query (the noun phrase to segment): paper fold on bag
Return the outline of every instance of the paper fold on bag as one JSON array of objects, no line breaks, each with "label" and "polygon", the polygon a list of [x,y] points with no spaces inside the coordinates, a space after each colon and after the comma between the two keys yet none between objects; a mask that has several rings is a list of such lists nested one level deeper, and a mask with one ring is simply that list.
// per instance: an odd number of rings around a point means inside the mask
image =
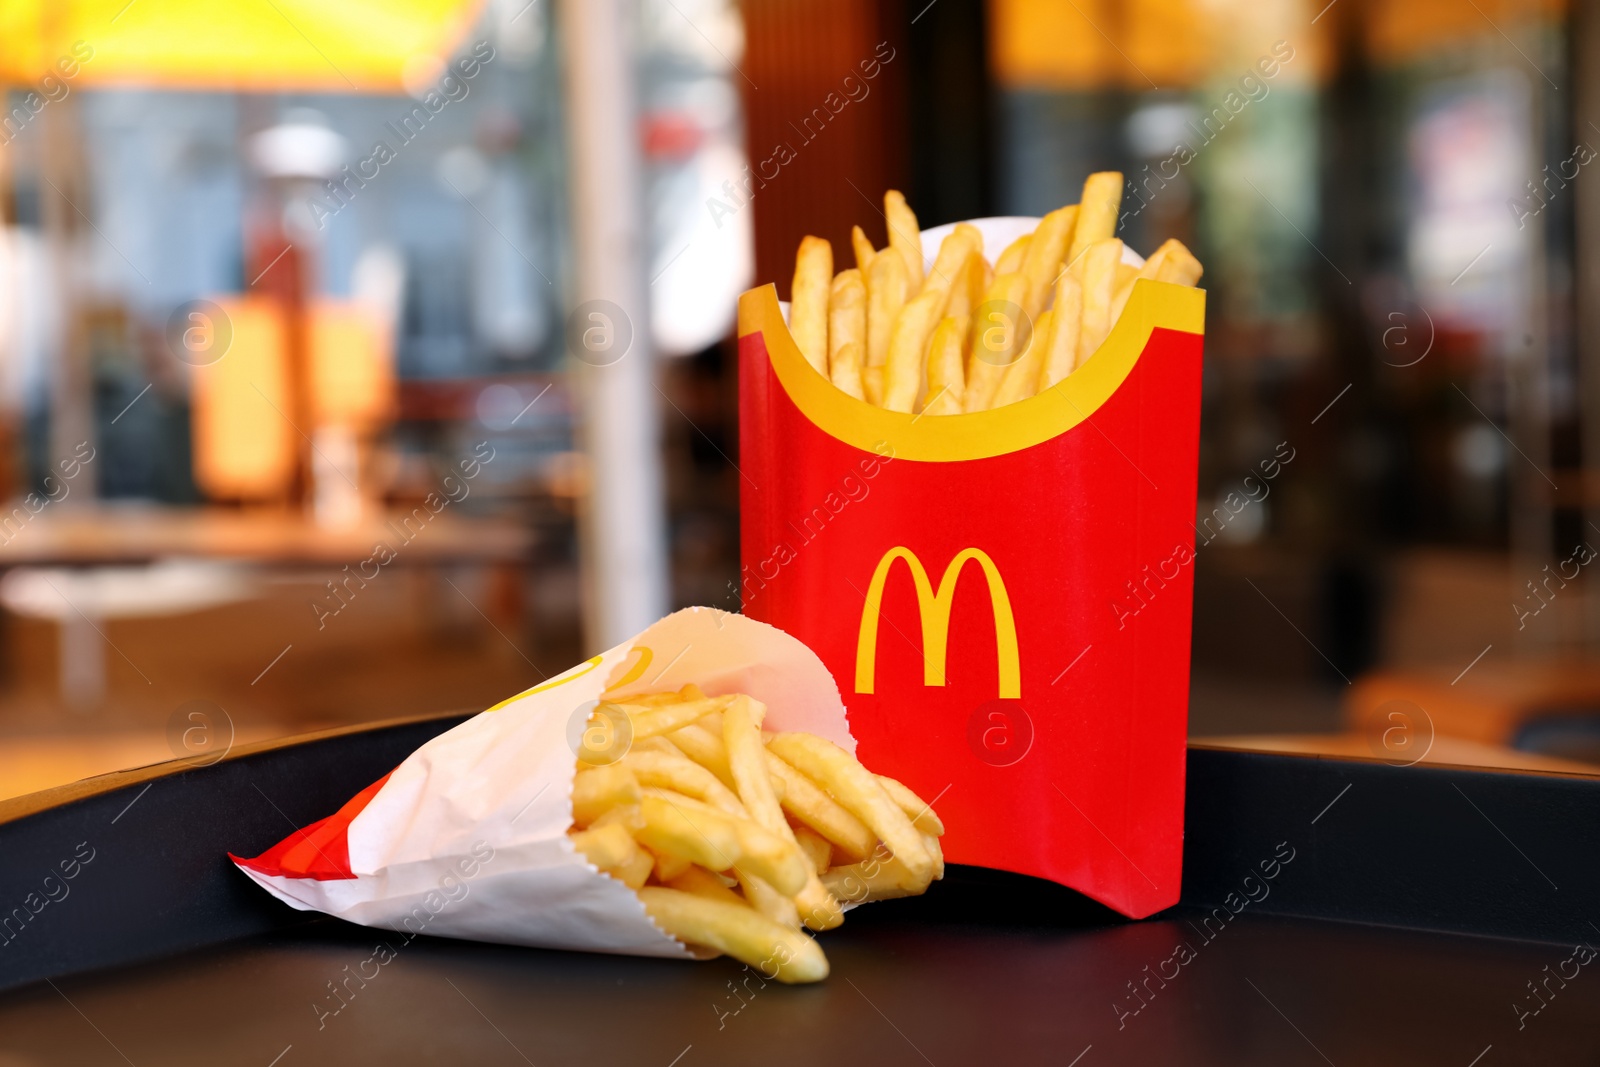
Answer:
[{"label": "paper fold on bag", "polygon": [[383,929],[530,946],[687,958],[692,952],[654,926],[633,890],[595,868],[570,844],[571,793],[582,732],[597,701],[697,684],[709,695],[743,692],[768,705],[766,730],[811,732],[855,752],[839,691],[824,664],[801,642],[770,625],[714,609],[690,608],[669,615],[637,636],[486,711],[424,744],[389,774],[328,818],[302,829],[258,857],[233,860],[256,882],[288,905]]}]

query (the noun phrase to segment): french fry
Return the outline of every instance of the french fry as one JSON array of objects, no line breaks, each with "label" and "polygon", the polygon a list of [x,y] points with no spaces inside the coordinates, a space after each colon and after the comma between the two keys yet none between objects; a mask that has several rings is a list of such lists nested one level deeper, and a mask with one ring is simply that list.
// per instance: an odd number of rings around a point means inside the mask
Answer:
[{"label": "french fry", "polygon": [[997,274],[971,322],[965,391],[963,395],[963,410],[969,412],[989,409],[1006,371],[1031,340],[1032,324],[1023,311],[1027,281],[1020,272]]},{"label": "french fry", "polygon": [[792,838],[786,840],[749,819],[729,820],[734,830],[740,853],[735,864],[740,870],[762,879],[786,897],[793,897],[803,891],[810,871],[804,855]]},{"label": "french fry", "polygon": [[802,924],[798,907],[791,897],[781,893],[764,880],[736,867],[734,873],[746,901],[763,916],[786,927],[799,929]]},{"label": "french fry", "polygon": [[1098,349],[1109,333],[1113,324],[1111,314],[1117,265],[1121,262],[1122,242],[1114,237],[1091,244],[1083,256],[1083,305],[1079,340],[1075,367],[1083,365]]},{"label": "french fry", "polygon": [[[767,767],[765,749],[752,712],[753,700],[740,696],[724,710],[724,742],[739,796],[756,824],[793,847],[795,855],[804,857],[796,838],[784,816]],[[842,922],[842,911],[823,887],[808,863],[801,888],[792,895],[806,925],[815,929],[828,929]],[[774,918],[784,918],[763,905],[760,910]]]},{"label": "french fry", "polygon": [[639,803],[628,804],[619,804],[609,809],[588,825],[592,829],[597,829],[607,825],[615,824],[624,828],[630,835],[644,825]]},{"label": "french fry", "polygon": [[1056,283],[1050,334],[1041,364],[1038,392],[1044,392],[1069,375],[1075,367],[1083,304],[1082,282],[1070,271],[1063,271]]},{"label": "french fry", "polygon": [[619,867],[632,861],[639,851],[637,843],[625,827],[613,823],[569,834],[569,838],[577,851],[584,855],[589,862],[602,869]]},{"label": "french fry", "polygon": [[833,257],[830,243],[824,239],[806,236],[799,246],[791,292],[790,331],[802,353],[813,367],[826,376],[827,368],[828,295],[833,276]]},{"label": "french fry", "polygon": [[643,850],[654,858],[653,876],[661,883],[670,884],[686,870],[693,866],[689,860],[673,853],[658,851],[642,845]]},{"label": "french fry", "polygon": [[952,415],[962,413],[962,398],[965,386],[965,339],[968,325],[965,317],[947,316],[936,327],[928,346],[927,369],[928,394],[923,413],[929,415]]},{"label": "french fry", "polygon": [[695,806],[691,799],[670,800],[658,795],[647,795],[641,798],[641,812],[645,825],[634,834],[637,840],[657,852],[670,853],[712,870],[726,870],[739,861],[741,854],[739,837],[732,822],[715,809]]},{"label": "french fry", "polygon": [[982,255],[983,239],[977,228],[967,223],[959,223],[942,241],[934,262],[923,285],[923,289],[938,288],[947,293],[946,302],[964,279],[964,271],[972,255]]},{"label": "french fry", "polygon": [[921,289],[924,272],[924,262],[918,220],[898,190],[888,190],[884,195],[884,206],[888,232],[889,248],[898,252],[906,266],[909,293],[915,293]]},{"label": "french fry", "polygon": [[792,829],[799,846],[819,875],[828,870],[831,865],[833,846],[828,840],[807,826],[801,825]]},{"label": "french fry", "polygon": [[1027,293],[1023,309],[1032,318],[1037,318],[1043,310],[1072,238],[1079,210],[1079,205],[1071,205],[1051,212],[1044,217],[1036,229],[1028,246],[1021,269],[1027,280]]},{"label": "french fry", "polygon": [[907,786],[895,779],[877,774],[876,779],[894,803],[911,819],[912,823],[921,833],[937,838],[945,833],[944,825],[929,803],[925,802]]},{"label": "french fry", "polygon": [[1033,240],[1033,233],[1030,232],[1019,237],[1003,250],[994,265],[994,274],[999,275],[1020,272],[1024,264],[1028,250]]},{"label": "french fry", "polygon": [[[896,318],[906,301],[908,283],[904,260],[898,256],[879,256],[874,259],[868,273],[867,289],[868,299],[866,322],[867,337],[865,370],[883,367],[887,359],[891,335]],[[871,386],[864,373],[864,383],[867,399],[875,404],[882,402],[873,398]]]},{"label": "french fry", "polygon": [[973,252],[960,267],[945,307],[945,315],[959,317],[969,317],[974,307],[981,302],[983,293],[990,281],[990,267],[981,252]]},{"label": "french fry", "polygon": [[733,698],[725,696],[686,701],[675,704],[646,707],[619,705],[628,713],[632,730],[632,738],[635,743],[651,737],[669,733],[701,718],[719,711]]},{"label": "french fry", "polygon": [[840,853],[851,861],[862,860],[871,854],[878,841],[867,825],[827,794],[824,790],[793,766],[774,753],[769,746],[767,754],[768,769],[773,777],[782,781],[784,788],[783,809],[795,820],[810,827],[833,844]]},{"label": "french fry", "polygon": [[1070,266],[1092,245],[1112,237],[1116,231],[1123,185],[1123,175],[1119,172],[1097,172],[1090,175],[1085,181],[1073,236],[1066,260]]},{"label": "french fry", "polygon": [[866,400],[863,380],[864,346],[859,342],[848,342],[835,349],[830,358],[829,375],[834,385],[847,394],[859,400]]},{"label": "french fry", "polygon": [[669,789],[708,803],[723,813],[736,817],[745,817],[746,811],[739,798],[709,770],[674,749],[674,754],[633,749],[619,763],[632,772],[641,785]]},{"label": "french fry", "polygon": [[1006,371],[990,405],[994,409],[1034,396],[1048,344],[1053,311],[1047,310],[1040,314],[1037,319],[1025,350]]},{"label": "french fry", "polygon": [[930,287],[906,303],[897,317],[892,332],[885,368],[883,407],[890,410],[910,413],[917,399],[923,383],[923,359],[929,336],[937,323],[947,294],[943,289]]},{"label": "french fry", "polygon": [[867,825],[914,877],[926,885],[933,875],[933,862],[918,832],[873,776],[847,752],[823,738],[801,733],[779,733],[767,745],[781,758],[821,785],[844,807]]},{"label": "french fry", "polygon": [[851,238],[857,268],[865,276],[872,260],[876,256],[876,251],[860,226],[856,225],[852,227]]},{"label": "french fry", "polygon": [[699,945],[720,951],[786,983],[819,981],[828,975],[828,964],[820,946],[809,936],[769,920],[743,904],[735,904],[675,889],[647,886],[637,892],[648,914],[666,933],[688,944]]},{"label": "french fry", "polygon": [[703,723],[695,723],[680,728],[667,736],[676,746],[697,763],[709,770],[726,786],[731,789],[737,788],[728,763],[728,756],[720,736],[709,731]]},{"label": "french fry", "polygon": [[848,269],[835,275],[831,284],[828,311],[828,350],[831,370],[831,356],[841,346],[852,343],[864,344],[866,333],[866,287],[860,269]]},{"label": "french fry", "polygon": [[[884,857],[876,854],[864,862],[834,867],[820,877],[823,883],[836,898],[847,903],[858,903],[916,895],[924,891],[932,876],[924,881],[896,857]],[[930,871],[939,870],[930,857]]]},{"label": "french fry", "polygon": [[574,822],[581,827],[586,827],[615,806],[627,804],[637,804],[640,799],[640,784],[630,771],[614,764],[579,770],[574,778],[572,799]]},{"label": "french fry", "polygon": [[1162,246],[1167,252],[1156,272],[1156,280],[1191,287],[1197,284],[1203,272],[1202,265],[1183,244],[1175,239],[1170,239]]},{"label": "french fry", "polygon": [[665,885],[681,891],[739,906],[747,906],[747,902],[724,883],[716,874],[696,865],[688,865],[671,878],[662,880]]},{"label": "french fry", "polygon": [[881,407],[883,403],[884,387],[884,370],[883,366],[873,367],[869,366],[862,369],[862,383],[864,399],[870,404]]},{"label": "french fry", "polygon": [[602,868],[604,872],[615,877],[632,889],[636,890],[643,887],[652,873],[655,865],[655,857],[643,848],[636,846],[633,856],[623,863],[612,867]]}]

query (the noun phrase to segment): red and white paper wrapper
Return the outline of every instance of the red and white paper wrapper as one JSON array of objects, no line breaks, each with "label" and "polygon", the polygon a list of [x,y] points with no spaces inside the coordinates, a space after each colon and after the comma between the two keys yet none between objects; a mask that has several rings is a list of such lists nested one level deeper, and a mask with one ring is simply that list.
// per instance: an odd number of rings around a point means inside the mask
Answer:
[{"label": "red and white paper wrapper", "polygon": [[632,889],[599,871],[575,850],[567,833],[572,825],[571,794],[582,730],[596,701],[697,684],[710,696],[743,692],[766,704],[768,730],[811,732],[855,752],[840,694],[827,668],[802,642],[769,625],[713,609],[691,607],[668,616],[635,637],[435,737],[329,818],[304,828],[254,859],[231,858],[264,889],[296,909],[318,911],[369,927],[510,944],[690,959],[691,951],[653,925]]}]

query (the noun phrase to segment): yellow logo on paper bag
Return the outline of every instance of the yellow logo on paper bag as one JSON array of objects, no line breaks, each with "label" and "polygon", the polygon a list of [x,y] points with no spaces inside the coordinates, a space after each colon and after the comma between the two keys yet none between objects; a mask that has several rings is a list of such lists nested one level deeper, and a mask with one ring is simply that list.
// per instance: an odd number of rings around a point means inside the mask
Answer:
[{"label": "yellow logo on paper bag", "polygon": [[944,687],[950,617],[957,581],[965,563],[975,559],[986,576],[995,624],[1000,699],[1020,699],[1020,662],[1014,617],[1004,582],[993,560],[981,549],[967,548],[956,555],[945,568],[936,592],[924,567],[914,552],[903,546],[892,547],[883,555],[871,578],[862,611],[858,641],[855,692],[873,694],[878,625],[884,588],[894,561],[904,560],[911,574],[917,596],[924,653],[924,685]]}]

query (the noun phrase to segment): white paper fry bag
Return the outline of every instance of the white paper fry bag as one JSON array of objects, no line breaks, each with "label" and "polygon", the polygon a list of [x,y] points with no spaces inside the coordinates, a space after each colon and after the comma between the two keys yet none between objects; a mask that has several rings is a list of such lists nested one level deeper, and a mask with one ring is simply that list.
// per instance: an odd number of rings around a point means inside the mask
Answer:
[{"label": "white paper fry bag", "polygon": [[511,944],[685,958],[691,951],[656,927],[631,889],[591,865],[570,843],[573,780],[586,726],[598,701],[696,684],[710,696],[743,692],[767,705],[766,730],[811,732],[855,752],[839,692],[827,668],[804,644],[772,626],[713,609],[689,608],[666,617],[634,638],[482,713],[424,744],[386,777],[356,795],[338,812],[297,832],[253,860],[233,857],[236,864],[270,893],[297,909],[318,911],[370,927]]}]

